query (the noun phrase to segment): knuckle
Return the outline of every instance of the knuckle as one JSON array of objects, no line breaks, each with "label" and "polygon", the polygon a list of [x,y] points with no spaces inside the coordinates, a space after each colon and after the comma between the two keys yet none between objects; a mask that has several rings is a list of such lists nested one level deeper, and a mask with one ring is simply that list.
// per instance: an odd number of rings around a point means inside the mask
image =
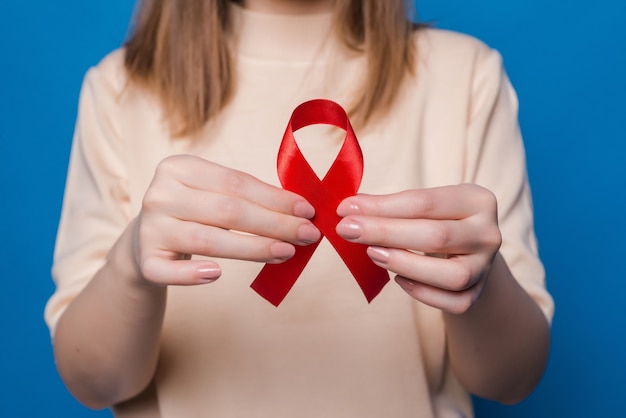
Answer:
[{"label": "knuckle", "polygon": [[475,241],[472,247],[474,251],[480,251],[484,250],[493,251],[497,251],[500,247],[502,243],[502,234],[497,224],[487,220],[478,218],[474,218],[472,221],[474,230]]},{"label": "knuckle", "polygon": [[437,205],[435,201],[435,197],[430,193],[419,193],[414,197],[415,206],[419,211],[421,213],[430,213],[434,211]]},{"label": "knuckle", "polygon": [[373,240],[379,242],[385,243],[389,242],[391,237],[396,234],[389,230],[394,228],[390,227],[383,222],[368,222],[367,219],[362,218],[357,222],[362,225],[363,231],[361,238],[361,240]]},{"label": "knuckle", "polygon": [[183,163],[183,160],[185,160],[184,156],[174,155],[166,157],[159,162],[156,168],[156,175],[161,175],[165,173],[171,173],[176,172],[179,165]]},{"label": "knuckle", "polygon": [[368,199],[364,200],[367,211],[371,211],[371,213],[378,216],[385,213],[387,207],[387,203],[386,199],[382,198],[379,196],[370,196]]},{"label": "knuckle", "polygon": [[160,161],[156,168],[154,176],[152,181],[143,197],[142,206],[146,208],[152,208],[157,207],[165,203],[171,194],[171,181],[167,180],[175,177],[179,166],[181,165],[181,161],[185,160],[185,156],[180,156],[169,156]]},{"label": "knuckle", "polygon": [[242,211],[243,211],[241,203],[236,199],[228,196],[222,196],[216,204],[215,209],[215,217],[217,226],[228,228],[233,228],[237,226],[242,215]]},{"label": "knuckle", "polygon": [[207,256],[216,255],[218,247],[218,243],[215,238],[211,231],[203,228],[195,228],[190,234],[188,238],[191,246],[197,253]]},{"label": "knuckle", "polygon": [[151,282],[156,282],[155,278],[158,273],[158,265],[157,260],[153,257],[145,257],[139,264],[139,269],[141,274],[144,279]]},{"label": "knuckle", "polygon": [[454,305],[451,310],[453,314],[460,315],[468,312],[472,307],[474,302],[472,297],[467,291],[465,293],[457,297],[457,301]]},{"label": "knuckle", "polygon": [[414,216],[420,216],[424,214],[432,213],[436,208],[436,204],[434,196],[426,190],[421,191],[423,192],[417,193],[413,193],[411,201],[413,209]]},{"label": "knuckle", "polygon": [[229,170],[225,175],[223,179],[223,186],[225,191],[235,194],[239,194],[244,187],[246,180],[247,176],[243,173],[235,170]]},{"label": "knuckle", "polygon": [[457,291],[461,291],[470,288],[473,284],[474,276],[470,268],[462,264],[458,264],[456,271],[453,275],[451,279],[451,284],[452,290]]},{"label": "knuckle", "polygon": [[472,185],[475,189],[474,195],[477,200],[478,204],[482,207],[489,208],[495,213],[497,209],[497,197],[493,192],[486,188],[476,185]]},{"label": "knuckle", "polygon": [[435,251],[433,252],[444,252],[448,248],[451,241],[451,234],[449,230],[441,225],[439,224],[433,226],[430,232],[430,241],[432,246]]},{"label": "knuckle", "polygon": [[497,228],[492,228],[487,232],[485,234],[485,242],[488,248],[492,248],[497,251],[501,247],[502,243],[502,236],[501,231]]},{"label": "knuckle", "polygon": [[146,192],[143,198],[142,202],[142,206],[144,210],[152,210],[163,205],[167,199],[167,194],[162,192],[159,187],[150,187]]}]

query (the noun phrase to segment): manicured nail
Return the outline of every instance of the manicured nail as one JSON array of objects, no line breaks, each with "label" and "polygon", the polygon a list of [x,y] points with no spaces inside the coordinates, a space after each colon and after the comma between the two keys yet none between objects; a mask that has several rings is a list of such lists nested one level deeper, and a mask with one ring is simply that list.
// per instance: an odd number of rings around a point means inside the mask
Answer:
[{"label": "manicured nail", "polygon": [[362,227],[357,222],[344,220],[340,222],[337,226],[336,231],[339,235],[345,239],[350,240],[355,240],[360,238],[362,234]]},{"label": "manicured nail", "polygon": [[360,214],[361,210],[359,206],[348,199],[341,202],[337,209],[337,214],[342,217],[348,216],[349,215]]},{"label": "manicured nail", "polygon": [[197,277],[202,281],[206,283],[211,283],[215,281],[220,277],[221,273],[221,269],[218,267],[201,267],[196,270]]},{"label": "manicured nail", "polygon": [[271,256],[275,259],[282,260],[286,260],[291,258],[295,253],[295,247],[289,243],[281,242],[275,242],[270,246],[270,250]]},{"label": "manicured nail", "polygon": [[315,210],[313,206],[309,203],[305,201],[299,201],[294,204],[294,216],[300,217],[308,219],[312,218],[315,214]]},{"label": "manicured nail", "polygon": [[386,249],[379,247],[368,247],[367,252],[368,256],[374,261],[381,264],[385,264],[389,262],[390,256],[390,252]]},{"label": "manicured nail", "polygon": [[306,244],[311,244],[317,242],[321,237],[321,233],[314,225],[310,224],[304,224],[299,227],[297,232],[297,236],[299,240]]},{"label": "manicured nail", "polygon": [[402,277],[396,277],[395,280],[398,285],[406,291],[410,291],[414,287],[416,283],[413,281],[409,279]]}]

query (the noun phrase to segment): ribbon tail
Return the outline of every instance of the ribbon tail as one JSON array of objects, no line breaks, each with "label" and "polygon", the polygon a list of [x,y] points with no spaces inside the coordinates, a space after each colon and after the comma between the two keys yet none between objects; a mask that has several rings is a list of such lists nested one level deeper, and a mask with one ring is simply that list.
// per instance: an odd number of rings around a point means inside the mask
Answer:
[{"label": "ribbon tail", "polygon": [[[340,198],[335,200],[331,198],[324,199],[320,197],[317,209],[319,209],[319,215],[314,219],[314,223],[334,248],[354,277],[366,298],[369,303],[376,297],[390,280],[387,270],[382,268],[375,264],[367,254],[367,245],[350,242],[339,236],[336,231],[336,225],[342,220],[336,213],[336,208],[340,202]],[[331,196],[328,191],[327,196]]]},{"label": "ribbon tail", "polygon": [[370,303],[381,291],[389,281],[389,275],[387,270],[376,265],[367,254],[367,246],[349,242],[340,237],[333,231],[327,231],[326,237],[342,259],[347,267],[354,277],[366,298]]},{"label": "ribbon tail", "polygon": [[351,272],[369,303],[378,295],[389,281],[389,275],[387,271],[373,263],[365,251],[359,252],[351,255],[349,259],[344,259],[345,264]]},{"label": "ribbon tail", "polygon": [[294,285],[318,246],[320,242],[304,247],[298,247],[294,256],[290,259],[280,264],[266,264],[251,285],[251,288],[257,292],[262,297],[275,306],[278,307]]}]

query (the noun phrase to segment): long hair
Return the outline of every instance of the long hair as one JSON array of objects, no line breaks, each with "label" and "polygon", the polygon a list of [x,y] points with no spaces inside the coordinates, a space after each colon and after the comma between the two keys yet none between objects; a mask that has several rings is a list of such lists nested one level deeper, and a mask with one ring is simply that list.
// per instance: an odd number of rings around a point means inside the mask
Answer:
[{"label": "long hair", "polygon": [[[228,103],[235,90],[234,64],[229,45],[233,29],[229,9],[229,1],[242,2],[240,0],[140,0],[133,22],[131,35],[126,43],[125,66],[132,80],[158,95],[175,135],[191,134],[199,129]],[[389,109],[406,75],[412,73],[415,54],[412,33],[416,27],[407,16],[407,5],[404,0],[335,0],[334,28],[347,47],[366,54],[368,66],[364,84],[350,111],[356,126],[364,124],[375,115]]]}]

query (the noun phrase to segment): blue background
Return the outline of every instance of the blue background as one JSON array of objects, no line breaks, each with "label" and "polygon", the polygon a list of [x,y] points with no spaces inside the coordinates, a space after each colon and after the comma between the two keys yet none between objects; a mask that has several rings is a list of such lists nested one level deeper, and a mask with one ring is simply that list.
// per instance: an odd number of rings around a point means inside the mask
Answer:
[{"label": "blue background", "polygon": [[[556,299],[557,311],[553,328],[553,351],[545,378],[531,397],[515,407],[505,407],[477,400],[478,417],[562,417],[623,416],[626,364],[626,244],[626,129],[626,4],[623,0],[569,1],[545,0],[420,0],[417,5],[421,19],[478,36],[503,54],[506,67],[521,99],[520,117],[528,154],[528,166],[534,194],[540,250],[548,272],[548,287]],[[48,333],[42,318],[43,307],[53,288],[49,272],[80,85],[86,69],[123,41],[133,5],[131,0],[86,1],[68,0],[63,2],[38,1],[3,1],[0,5],[0,175],[3,191],[0,198],[0,260],[2,284],[0,295],[0,327],[2,334],[0,365],[1,392],[0,417],[60,416],[67,417],[111,416],[108,412],[89,412],[72,399],[55,373]]]}]

